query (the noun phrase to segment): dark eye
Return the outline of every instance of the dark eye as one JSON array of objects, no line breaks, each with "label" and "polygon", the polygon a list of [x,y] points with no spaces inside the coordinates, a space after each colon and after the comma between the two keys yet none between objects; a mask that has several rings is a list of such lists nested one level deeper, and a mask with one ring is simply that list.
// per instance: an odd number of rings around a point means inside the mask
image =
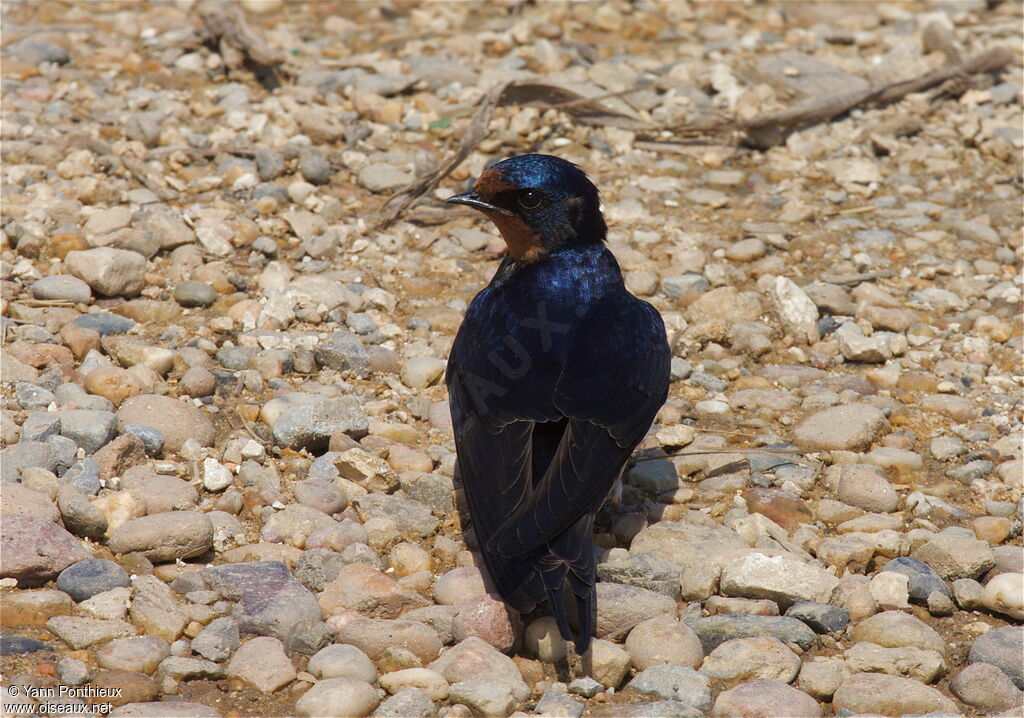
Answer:
[{"label": "dark eye", "polygon": [[534,209],[540,206],[543,200],[543,198],[541,194],[533,190],[524,190],[519,193],[518,198],[519,203],[523,208],[530,209]]}]

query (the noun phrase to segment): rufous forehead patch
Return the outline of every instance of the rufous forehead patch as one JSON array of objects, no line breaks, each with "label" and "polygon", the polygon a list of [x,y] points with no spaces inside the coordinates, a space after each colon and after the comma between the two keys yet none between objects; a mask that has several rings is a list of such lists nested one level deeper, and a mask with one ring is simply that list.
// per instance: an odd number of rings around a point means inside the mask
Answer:
[{"label": "rufous forehead patch", "polygon": [[492,168],[483,172],[473,186],[473,191],[483,198],[491,198],[503,192],[515,189],[515,185],[507,181],[500,170]]}]

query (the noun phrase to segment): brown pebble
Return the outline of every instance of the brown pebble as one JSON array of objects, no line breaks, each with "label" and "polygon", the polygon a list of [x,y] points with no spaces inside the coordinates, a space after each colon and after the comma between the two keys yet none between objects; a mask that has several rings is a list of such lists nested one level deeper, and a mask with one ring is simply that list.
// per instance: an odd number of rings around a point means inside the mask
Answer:
[{"label": "brown pebble", "polygon": [[216,377],[208,370],[202,367],[194,366],[184,372],[178,383],[179,394],[186,395],[193,397],[204,397],[213,394],[216,388]]},{"label": "brown pebble", "polygon": [[76,358],[80,359],[86,355],[90,350],[98,350],[100,346],[100,336],[97,330],[81,327],[73,323],[68,323],[60,330],[60,335],[63,342],[72,352]]},{"label": "brown pebble", "polygon": [[85,387],[90,393],[104,397],[117,407],[126,399],[141,393],[141,386],[136,377],[126,370],[116,367],[100,367],[90,372],[85,379]]},{"label": "brown pebble", "polygon": [[973,520],[972,527],[977,538],[986,541],[991,545],[997,545],[1003,542],[1009,535],[1012,529],[1012,524],[1006,517],[982,516]]}]

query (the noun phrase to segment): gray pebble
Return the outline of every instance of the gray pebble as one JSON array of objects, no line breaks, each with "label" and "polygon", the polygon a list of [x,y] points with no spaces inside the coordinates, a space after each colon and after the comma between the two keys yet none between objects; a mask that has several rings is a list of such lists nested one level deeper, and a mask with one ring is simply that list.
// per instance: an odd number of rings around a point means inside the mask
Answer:
[{"label": "gray pebble", "polygon": [[60,573],[57,578],[57,587],[69,595],[78,603],[98,594],[119,587],[127,587],[131,585],[128,573],[119,565],[109,560],[94,558],[89,558],[71,565]]},{"label": "gray pebble", "polygon": [[209,306],[215,302],[217,298],[217,293],[210,285],[205,282],[190,280],[186,280],[177,285],[174,292],[174,298],[177,303],[184,307],[205,307]]},{"label": "gray pebble", "polygon": [[41,300],[61,300],[79,303],[88,303],[93,295],[87,283],[71,275],[53,275],[36,280],[30,287],[33,298]]},{"label": "gray pebble", "polygon": [[317,185],[322,185],[327,184],[330,180],[332,173],[330,164],[327,160],[321,153],[314,151],[310,151],[302,154],[299,159],[298,167],[300,172],[305,179],[312,184]]}]

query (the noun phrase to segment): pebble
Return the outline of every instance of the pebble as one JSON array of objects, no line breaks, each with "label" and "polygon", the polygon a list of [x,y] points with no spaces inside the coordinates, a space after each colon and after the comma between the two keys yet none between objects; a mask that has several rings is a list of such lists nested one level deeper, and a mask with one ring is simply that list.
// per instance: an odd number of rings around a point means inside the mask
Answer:
[{"label": "pebble", "polygon": [[1024,626],[1002,626],[988,631],[979,637],[971,647],[968,657],[968,663],[988,663],[994,665],[1009,677],[1018,688],[1024,690],[1024,668],[1021,664],[1020,657],[1024,651]]},{"label": "pebble", "polygon": [[[443,645],[439,634],[435,629],[423,622],[411,620],[367,619],[362,618],[348,621],[337,632],[337,638],[339,642],[355,646],[361,650],[372,660],[378,660],[388,648],[397,647],[409,651],[423,663],[434,661],[440,653]],[[473,637],[463,642],[478,640]]]},{"label": "pebble", "polygon": [[871,713],[885,715],[924,714],[935,712],[958,714],[956,704],[937,690],[916,680],[883,674],[873,673],[858,673],[844,680],[835,693],[832,704],[836,709],[843,709],[856,713]]},{"label": "pebble", "polygon": [[237,601],[233,614],[241,632],[251,634],[269,636],[285,640],[297,626],[310,621],[321,621],[323,617],[318,601],[303,585],[293,578],[287,566],[280,561],[264,560],[209,567],[200,572],[206,583],[226,600]]},{"label": "pebble", "polygon": [[691,628],[670,615],[661,615],[641,622],[631,630],[625,642],[625,648],[629,654],[632,665],[640,671],[655,665],[671,665],[698,668],[704,658],[703,650],[699,639]]},{"label": "pebble", "polygon": [[851,618],[850,612],[840,606],[811,602],[797,602],[788,608],[784,614],[788,617],[797,618],[819,634],[840,632],[845,630]]},{"label": "pebble", "polygon": [[917,559],[906,556],[902,556],[891,560],[882,567],[882,571],[902,574],[907,577],[908,581],[907,587],[910,601],[922,605],[927,605],[929,596],[934,592],[938,592],[949,598],[953,595],[945,582],[929,565]]},{"label": "pebble", "polygon": [[421,690],[431,701],[445,700],[449,695],[449,684],[439,673],[425,668],[409,668],[384,674],[380,678],[380,685],[391,694],[397,694],[410,688]]},{"label": "pebble", "polygon": [[103,668],[117,671],[136,671],[147,674],[153,674],[164,659],[170,656],[169,644],[163,639],[155,636],[132,636],[112,640],[101,648],[96,655],[98,665]]},{"label": "pebble", "polygon": [[1019,620],[1024,620],[1024,574],[1018,573],[1002,573],[989,580],[985,587],[982,602],[985,607],[991,611]]},{"label": "pebble", "polygon": [[426,357],[422,357],[408,360],[400,373],[404,384],[413,389],[422,389],[435,383],[440,379],[445,370],[446,364],[445,360]]},{"label": "pebble", "polygon": [[800,658],[782,642],[772,637],[755,637],[730,640],[719,645],[705,658],[700,666],[700,671],[712,678],[728,682],[749,680],[763,678],[789,683],[795,679],[800,670]]},{"label": "pebble", "polygon": [[804,419],[794,430],[794,439],[799,446],[812,450],[857,450],[866,448],[881,434],[888,424],[884,414],[874,406],[863,404],[849,404],[828,408],[818,411]]},{"label": "pebble", "polygon": [[413,179],[412,175],[386,163],[370,164],[358,171],[358,180],[361,185],[372,192],[376,193],[393,190],[410,183]]},{"label": "pebble", "polygon": [[676,605],[674,600],[662,594],[636,587],[603,582],[597,582],[596,587],[597,615],[595,636],[602,637],[621,635],[644,620],[663,614],[676,615]]},{"label": "pebble", "polygon": [[229,682],[244,684],[264,693],[271,693],[287,685],[296,678],[297,672],[285,652],[282,642],[272,637],[263,636],[249,639],[236,650],[225,670],[225,674]]},{"label": "pebble", "polygon": [[111,561],[95,558],[88,558],[71,565],[60,573],[57,577],[57,588],[71,596],[74,601],[81,602],[98,594],[119,587],[127,587],[131,585],[130,578],[127,572],[119,565]]},{"label": "pebble", "polygon": [[[311,673],[318,679],[344,677],[356,679],[371,684],[377,682],[377,671],[372,661],[360,650],[354,646],[338,644],[325,647],[310,658],[307,669]],[[415,685],[410,683],[402,685]]]},{"label": "pebble", "polygon": [[230,617],[222,617],[211,620],[191,642],[191,650],[209,661],[220,662],[227,660],[240,645],[240,635],[237,621]]},{"label": "pebble", "polygon": [[177,284],[174,291],[174,300],[183,307],[207,307],[213,304],[217,299],[217,291],[205,281],[187,280]]},{"label": "pebble", "polygon": [[313,718],[354,718],[370,715],[380,702],[377,692],[370,684],[351,678],[328,678],[318,682],[298,699],[295,705],[295,709],[298,715]]},{"label": "pebble", "polygon": [[107,297],[122,296],[132,297],[138,295],[144,286],[147,263],[143,256],[132,251],[107,247],[99,247],[80,251],[70,251],[65,258],[65,265],[69,273],[83,281],[96,293]]},{"label": "pebble", "polygon": [[165,450],[178,451],[189,438],[202,446],[209,446],[213,444],[214,428],[212,423],[205,413],[188,403],[165,396],[143,394],[125,400],[116,413],[118,425],[123,431],[126,426],[135,425],[157,432],[163,437]]},{"label": "pebble", "polygon": [[941,654],[945,654],[945,643],[936,631],[919,619],[901,611],[889,610],[872,616],[861,621],[854,626],[852,634],[854,640],[872,643],[891,648],[908,646],[935,651]]},{"label": "pebble", "polygon": [[781,556],[769,557],[759,553],[752,553],[728,563],[723,569],[721,577],[721,591],[727,595],[758,599],[770,599],[785,607],[799,601],[829,602],[839,580],[832,574],[821,568]]},{"label": "pebble", "polygon": [[792,617],[748,615],[739,614],[710,616],[686,621],[697,634],[701,641],[706,655],[726,641],[732,639],[770,635],[787,644],[794,643],[806,651],[815,641],[815,634],[805,623]]},{"label": "pebble", "polygon": [[668,700],[678,701],[697,711],[707,711],[712,705],[708,677],[690,668],[670,665],[656,665],[640,671],[629,683],[630,687],[642,693],[653,695]]},{"label": "pebble", "polygon": [[436,714],[436,709],[431,699],[421,690],[412,687],[403,689],[380,704],[373,714],[379,718],[430,718]]},{"label": "pebble", "polygon": [[909,678],[926,683],[932,683],[946,673],[947,667],[941,654],[932,650],[924,650],[909,646],[889,648],[866,642],[859,642],[846,650],[843,655],[847,668],[852,672],[884,673]]},{"label": "pebble", "polygon": [[994,713],[1007,710],[1020,705],[1024,697],[1024,693],[1016,687],[1009,677],[996,667],[987,663],[973,663],[962,669],[950,682],[950,690],[964,703],[987,712]]},{"label": "pebble", "polygon": [[469,680],[480,680],[501,682],[509,686],[516,701],[523,701],[529,692],[515,663],[508,657],[499,652],[480,638],[474,636],[465,639],[447,650],[426,667],[442,675],[451,684]]},{"label": "pebble", "polygon": [[129,520],[115,529],[109,537],[108,546],[115,553],[139,552],[152,561],[166,561],[195,557],[209,550],[213,541],[213,528],[209,518],[204,514],[193,511],[170,511]]},{"label": "pebble", "polygon": [[917,559],[928,565],[938,573],[943,579],[952,580],[963,578],[977,578],[994,565],[995,559],[989,543],[976,539],[973,535],[967,536],[956,534],[940,533],[931,538],[912,552],[912,557]]},{"label": "pebble", "polygon": [[327,184],[330,180],[332,173],[330,164],[322,154],[318,152],[310,151],[301,154],[299,158],[298,168],[303,177],[309,182],[315,185],[322,185]]},{"label": "pebble", "polygon": [[0,523],[0,577],[17,579],[19,586],[40,585],[55,577],[66,568],[89,557],[87,553],[78,540],[64,529],[50,520],[27,514],[8,514]]},{"label": "pebble", "polygon": [[449,688],[449,698],[452,703],[457,703],[467,706],[474,715],[487,716],[497,718],[504,718],[512,713],[516,705],[516,700],[512,693],[512,688],[508,683],[498,680],[476,679],[469,679],[452,684]]},{"label": "pebble", "polygon": [[123,620],[103,620],[90,618],[70,616],[56,616],[49,619],[46,623],[48,630],[62,640],[75,651],[97,644],[107,643],[113,639],[130,636],[136,633],[135,626]]},{"label": "pebble", "polygon": [[779,681],[766,678],[759,678],[744,683],[719,694],[711,711],[711,715],[717,718],[725,718],[735,716],[790,716],[794,718],[817,718],[825,714],[814,698]]},{"label": "pebble", "polygon": [[33,298],[40,300],[47,300],[68,301],[76,303],[88,303],[92,297],[91,289],[87,283],[72,275],[53,275],[34,281],[30,288]]}]

